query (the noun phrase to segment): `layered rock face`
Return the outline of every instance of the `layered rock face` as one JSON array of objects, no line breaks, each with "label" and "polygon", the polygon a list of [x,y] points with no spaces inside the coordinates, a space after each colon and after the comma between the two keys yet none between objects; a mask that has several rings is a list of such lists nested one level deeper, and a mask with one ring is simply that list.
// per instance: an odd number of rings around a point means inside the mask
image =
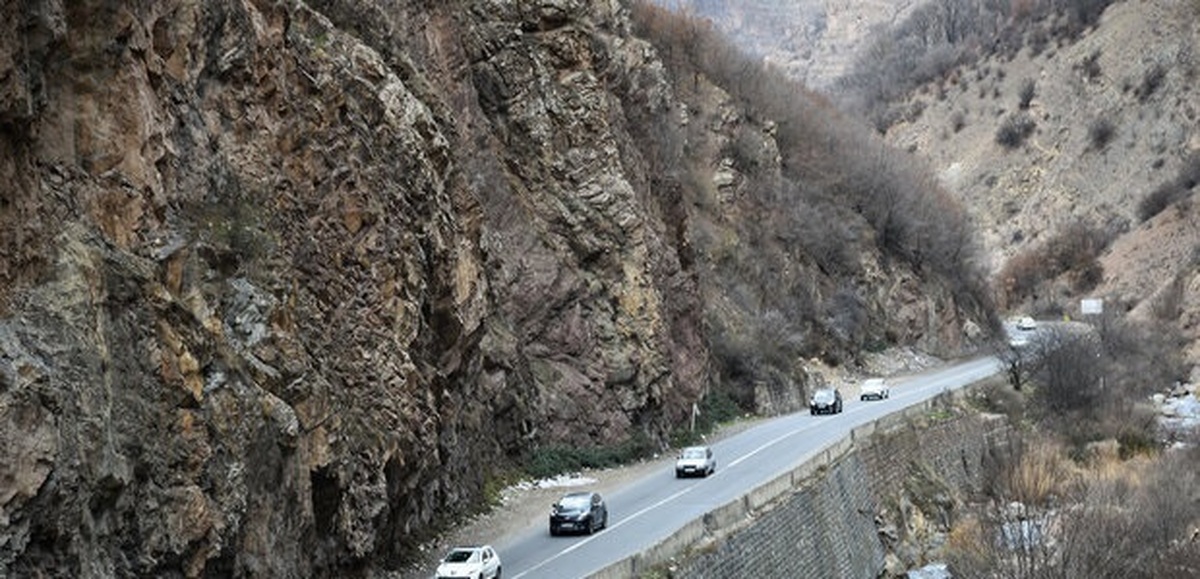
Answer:
[{"label": "layered rock face", "polygon": [[[598,444],[664,436],[706,381],[695,294],[648,196],[622,162],[631,144],[612,123],[622,115],[600,74],[626,74],[622,63],[646,49],[623,36],[623,17],[616,3],[550,2],[46,2],[9,3],[3,10],[0,170],[5,182],[0,213],[0,361],[0,576],[321,576],[394,563],[445,520],[481,508],[484,481],[535,444]],[[665,91],[662,80],[646,76],[647,91]]]},{"label": "layered rock face", "polygon": [[[626,4],[613,0],[162,1],[144,2],[30,0],[2,5],[0,45],[0,440],[0,576],[351,576],[397,565],[442,524],[485,506],[485,487],[536,447],[666,440],[714,380],[706,343],[700,278],[712,273],[689,248],[685,196],[656,187],[662,166],[639,148],[633,119],[682,124],[671,83],[651,46],[631,36]],[[896,335],[956,334],[954,304],[934,295]],[[917,294],[917,283],[901,283],[892,294]]]}]

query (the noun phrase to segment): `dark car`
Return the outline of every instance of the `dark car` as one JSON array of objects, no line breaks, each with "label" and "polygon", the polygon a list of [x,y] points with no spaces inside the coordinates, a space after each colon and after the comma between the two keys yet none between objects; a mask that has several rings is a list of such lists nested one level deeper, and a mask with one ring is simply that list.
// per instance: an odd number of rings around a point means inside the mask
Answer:
[{"label": "dark car", "polygon": [[549,518],[549,531],[551,535],[557,535],[565,533],[583,533],[590,534],[607,526],[608,516],[606,503],[599,493],[593,492],[573,492],[565,495],[553,505]]},{"label": "dark car", "polygon": [[810,400],[810,413],[814,415],[819,414],[833,414],[842,412],[843,406],[842,396],[839,389],[833,388],[821,388],[814,392]]}]

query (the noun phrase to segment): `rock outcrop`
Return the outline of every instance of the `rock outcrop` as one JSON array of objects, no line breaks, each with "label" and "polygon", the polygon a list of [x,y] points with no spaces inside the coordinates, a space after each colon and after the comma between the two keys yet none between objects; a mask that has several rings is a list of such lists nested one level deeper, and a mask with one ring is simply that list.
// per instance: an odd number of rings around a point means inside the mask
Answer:
[{"label": "rock outcrop", "polygon": [[[664,193],[630,120],[662,117],[680,110],[674,87],[650,45],[630,34],[628,7],[615,0],[349,2],[338,0],[150,2],[32,0],[4,5],[0,55],[0,402],[0,576],[347,576],[396,565],[439,526],[485,506],[485,486],[542,445],[608,445],[639,438],[661,444],[714,382],[704,318],[716,314],[698,288],[707,269],[689,247],[689,205],[678,192]],[[912,300],[902,337],[953,341],[961,315],[947,294]],[[919,297],[919,284],[905,282],[900,293]]]}]

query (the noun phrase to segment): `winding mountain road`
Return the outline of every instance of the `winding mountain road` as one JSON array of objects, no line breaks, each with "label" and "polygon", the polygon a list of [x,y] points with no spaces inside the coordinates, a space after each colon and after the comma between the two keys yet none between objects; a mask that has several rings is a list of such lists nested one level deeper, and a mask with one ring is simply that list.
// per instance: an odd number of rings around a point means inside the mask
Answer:
[{"label": "winding mountain road", "polygon": [[550,536],[546,524],[531,527],[513,536],[496,539],[494,543],[503,558],[505,578],[512,579],[556,579],[587,577],[664,540],[689,523],[812,459],[832,444],[849,435],[852,429],[942,393],[985,379],[1001,371],[1001,363],[994,357],[984,357],[893,380],[890,399],[863,402],[847,394],[843,414],[811,416],[807,411],[774,418],[712,444],[719,464],[716,473],[705,479],[676,479],[670,467],[627,484],[606,496],[609,510],[609,527],[589,536]]}]

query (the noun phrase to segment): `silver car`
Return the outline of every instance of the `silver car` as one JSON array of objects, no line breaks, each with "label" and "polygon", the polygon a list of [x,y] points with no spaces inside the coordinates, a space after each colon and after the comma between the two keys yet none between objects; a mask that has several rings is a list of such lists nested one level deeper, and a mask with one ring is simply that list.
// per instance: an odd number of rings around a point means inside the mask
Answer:
[{"label": "silver car", "polygon": [[694,446],[684,448],[677,458],[675,465],[675,474],[677,478],[695,476],[706,477],[714,473],[716,468],[716,460],[711,448],[706,446]]},{"label": "silver car", "polygon": [[453,548],[438,564],[435,579],[500,579],[502,575],[502,569],[499,556],[491,546],[482,545],[480,546],[466,546]]},{"label": "silver car", "polygon": [[872,378],[864,381],[861,386],[860,391],[860,400],[882,400],[890,397],[890,384],[885,378]]}]

